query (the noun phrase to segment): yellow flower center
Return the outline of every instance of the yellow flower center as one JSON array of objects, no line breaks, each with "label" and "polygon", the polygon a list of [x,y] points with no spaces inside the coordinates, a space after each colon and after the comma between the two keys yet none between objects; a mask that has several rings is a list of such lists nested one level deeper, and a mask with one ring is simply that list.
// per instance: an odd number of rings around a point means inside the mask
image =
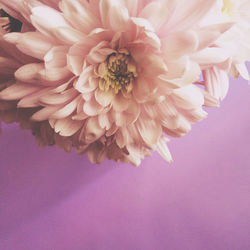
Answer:
[{"label": "yellow flower center", "polygon": [[235,1],[237,0],[223,0],[223,4],[222,11],[223,14],[227,14],[227,15],[231,16],[235,10],[236,6],[236,5]]},{"label": "yellow flower center", "polygon": [[133,88],[133,82],[137,76],[136,67],[135,63],[129,53],[126,49],[120,49],[117,53],[113,53],[107,57],[106,61],[99,65],[97,70],[97,74],[100,78],[99,83],[99,88],[104,91],[108,91],[111,87],[114,90],[115,94],[119,93],[120,91],[125,94],[131,92]]}]

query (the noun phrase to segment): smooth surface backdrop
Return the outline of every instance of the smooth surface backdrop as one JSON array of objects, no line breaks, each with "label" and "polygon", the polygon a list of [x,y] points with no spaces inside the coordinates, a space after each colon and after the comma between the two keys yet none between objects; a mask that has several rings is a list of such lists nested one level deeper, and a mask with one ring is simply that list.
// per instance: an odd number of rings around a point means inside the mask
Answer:
[{"label": "smooth surface backdrop", "polygon": [[243,80],[232,81],[229,94],[219,109],[209,109],[209,118],[195,125],[192,130],[185,138],[172,140],[169,146],[175,162],[169,165],[155,153],[151,158],[146,158],[139,168],[107,161],[101,165],[91,165],[86,156],[65,153],[57,148],[38,149],[29,131],[20,131],[16,125],[4,126],[3,135],[0,139],[0,250],[149,250],[250,250],[250,240],[249,236],[250,226],[249,214],[250,208],[250,118],[249,110],[250,104],[250,86]]}]

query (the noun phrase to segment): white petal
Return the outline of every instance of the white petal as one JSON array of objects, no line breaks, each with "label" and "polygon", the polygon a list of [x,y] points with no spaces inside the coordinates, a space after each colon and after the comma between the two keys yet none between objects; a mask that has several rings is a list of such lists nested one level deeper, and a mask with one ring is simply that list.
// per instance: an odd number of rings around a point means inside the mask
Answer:
[{"label": "white petal", "polygon": [[161,137],[158,142],[157,147],[156,149],[161,156],[168,162],[172,162],[173,160],[171,156],[170,152],[166,144],[167,141],[168,143],[168,140],[166,138],[162,137]]},{"label": "white petal", "polygon": [[207,48],[200,51],[196,53],[191,56],[191,59],[200,64],[208,65],[212,65],[226,61],[229,57],[230,56],[228,52],[223,49],[219,48],[215,48],[210,47],[212,48]]},{"label": "white petal", "polygon": [[201,106],[204,104],[204,98],[200,90],[196,86],[192,85],[189,85],[187,86],[173,90],[173,94],[172,95],[173,99],[178,106],[184,109],[190,109]]},{"label": "white petal", "polygon": [[82,127],[83,123],[82,121],[78,121],[72,120],[71,116],[66,118],[57,120],[54,126],[55,132],[60,134],[62,136],[72,136],[74,134]]}]

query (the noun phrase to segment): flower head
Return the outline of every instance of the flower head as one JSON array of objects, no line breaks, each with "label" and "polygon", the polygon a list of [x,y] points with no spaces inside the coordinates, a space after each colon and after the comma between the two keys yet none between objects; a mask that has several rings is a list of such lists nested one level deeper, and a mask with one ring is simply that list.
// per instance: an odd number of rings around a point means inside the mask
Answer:
[{"label": "flower head", "polygon": [[202,6],[198,0],[191,1],[185,7],[180,0],[169,1],[157,0],[153,1],[93,0],[86,1],[74,0],[70,1],[34,0],[19,1],[18,8],[10,3],[0,0],[4,7],[23,17],[26,29],[21,32],[14,32],[4,35],[5,42],[13,45],[31,61],[17,67],[15,74],[15,83],[0,93],[0,99],[8,101],[17,101],[17,107],[37,109],[30,119],[37,122],[48,121],[54,132],[53,136],[67,139],[56,144],[70,143],[79,153],[87,152],[92,162],[100,162],[105,158],[132,163],[138,166],[143,157],[150,154],[150,150],[157,150],[166,160],[171,161],[171,157],[166,144],[167,140],[164,135],[179,137],[185,135],[191,128],[192,124],[206,117],[206,113],[201,109],[204,104],[212,106],[217,105],[217,101],[207,93],[193,84],[198,80],[201,71],[199,63],[194,56],[208,46],[229,28],[228,24],[213,25],[207,34],[198,24],[214,4],[215,0],[206,0]]}]

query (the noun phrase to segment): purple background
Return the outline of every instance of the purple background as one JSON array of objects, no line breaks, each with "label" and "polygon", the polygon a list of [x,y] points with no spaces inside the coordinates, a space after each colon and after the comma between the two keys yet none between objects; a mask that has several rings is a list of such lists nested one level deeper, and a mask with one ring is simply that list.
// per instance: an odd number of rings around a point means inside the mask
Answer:
[{"label": "purple background", "polygon": [[155,153],[151,158],[146,158],[139,168],[107,161],[101,165],[91,165],[85,156],[67,154],[56,148],[38,149],[29,131],[20,131],[16,125],[4,126],[4,132],[0,140],[0,250],[7,250],[156,250],[208,250],[243,250],[250,249],[250,240],[249,236],[250,226],[249,214],[250,208],[250,117],[249,113],[250,101],[250,86],[244,81],[231,81],[229,94],[219,109],[209,109],[209,118],[194,126],[192,131],[184,138],[172,140],[169,146],[175,161],[169,165]]}]

